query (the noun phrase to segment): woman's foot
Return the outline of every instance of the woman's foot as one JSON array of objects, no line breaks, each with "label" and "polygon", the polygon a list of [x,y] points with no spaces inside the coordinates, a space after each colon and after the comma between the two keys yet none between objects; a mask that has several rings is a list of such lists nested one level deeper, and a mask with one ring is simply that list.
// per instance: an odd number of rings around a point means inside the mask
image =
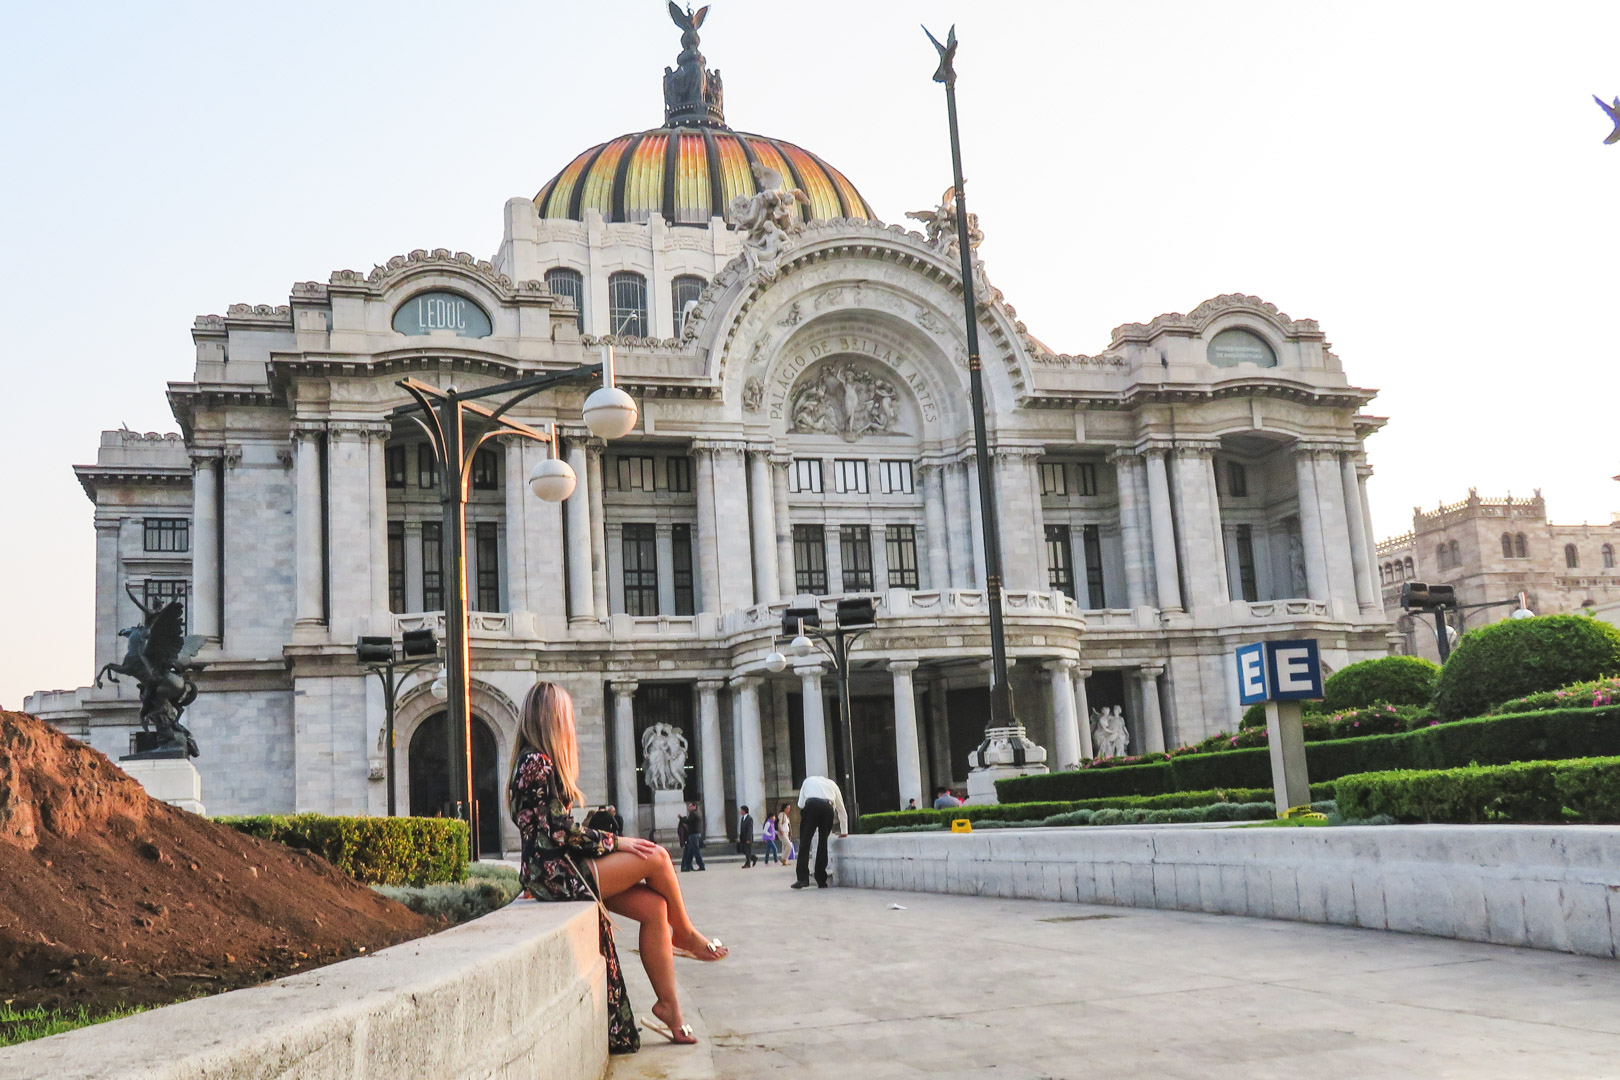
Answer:
[{"label": "woman's foot", "polygon": [[729,950],[717,939],[711,941],[691,927],[686,933],[672,932],[672,948],[677,955],[708,962],[720,961],[729,955]]},{"label": "woman's foot", "polygon": [[653,1005],[651,1011],[660,1023],[655,1023],[644,1020],[644,1024],[677,1045],[686,1045],[695,1044],[698,1040],[692,1035],[690,1026],[683,1023],[680,1009],[677,1002],[660,1000]]}]

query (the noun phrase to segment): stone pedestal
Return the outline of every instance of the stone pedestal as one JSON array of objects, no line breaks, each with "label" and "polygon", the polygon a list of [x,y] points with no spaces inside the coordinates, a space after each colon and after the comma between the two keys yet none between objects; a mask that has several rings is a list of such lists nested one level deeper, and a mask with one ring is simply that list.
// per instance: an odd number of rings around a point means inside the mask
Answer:
[{"label": "stone pedestal", "polygon": [[681,790],[655,790],[653,794],[653,839],[660,843],[674,843],[677,839],[677,831],[679,820],[686,813],[684,796]]},{"label": "stone pedestal", "polygon": [[986,731],[986,741],[968,754],[970,769],[968,779],[966,804],[971,805],[995,804],[998,800],[994,784],[1000,779],[1047,772],[1045,750],[1029,740],[1022,724],[1003,728],[991,728]]},{"label": "stone pedestal", "polygon": [[139,782],[151,797],[199,815],[205,815],[205,809],[201,799],[201,780],[199,772],[189,759],[172,757],[166,758],[126,758],[120,760],[119,767]]}]

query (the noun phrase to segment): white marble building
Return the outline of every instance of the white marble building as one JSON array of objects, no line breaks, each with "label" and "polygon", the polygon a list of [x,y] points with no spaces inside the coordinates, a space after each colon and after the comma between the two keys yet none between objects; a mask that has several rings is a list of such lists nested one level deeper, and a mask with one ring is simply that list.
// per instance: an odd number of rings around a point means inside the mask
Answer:
[{"label": "white marble building", "polygon": [[[383,811],[382,690],[354,664],[354,639],[440,621],[444,580],[436,482],[420,431],[387,419],[406,376],[464,388],[595,360],[602,336],[615,341],[621,381],[643,407],[634,433],[604,447],[579,426],[583,388],[541,394],[516,412],[531,425],[559,421],[580,486],[563,505],[538,502],[522,482],[544,448],[519,440],[488,450],[474,476],[468,531],[477,776],[481,805],[496,808],[519,700],[538,677],[568,685],[580,707],[586,793],[646,825],[648,793],[633,771],[640,730],[662,719],[683,728],[695,750],[687,773],[718,837],[737,803],[777,803],[837,750],[835,683],[822,664],[771,674],[763,666],[785,607],[875,594],[881,627],[860,643],[852,686],[858,790],[862,810],[894,809],[938,783],[961,785],[987,716],[987,626],[958,261],[950,243],[879,222],[844,175],[798,147],[724,127],[718,83],[692,45],[666,79],[666,125],[587,149],[534,197],[509,200],[494,258],[422,250],[294,286],[285,305],[237,305],[194,322],[195,371],[168,389],[180,435],[105,434],[97,463],[77,470],[97,509],[97,665],[118,654],[117,629],[138,619],[123,587],[151,597],[186,589],[192,630],[206,636],[199,698],[188,712],[210,812]],[[1389,640],[1369,522],[1362,440],[1382,422],[1359,411],[1375,394],[1351,385],[1318,326],[1243,294],[1118,328],[1097,356],[1055,354],[1028,333],[1011,305],[984,280],[979,305],[1016,710],[1057,768],[1089,755],[1088,710],[1123,705],[1136,751],[1175,746],[1237,723],[1231,649],[1261,636],[1317,636],[1330,667],[1388,652]],[[400,805],[431,814],[445,796],[441,707],[418,677],[401,694],[396,757]],[[756,267],[725,217],[731,199],[756,193],[750,163],[774,167],[807,198],[781,255]],[[131,686],[34,694],[27,707],[116,756],[136,719]]]}]

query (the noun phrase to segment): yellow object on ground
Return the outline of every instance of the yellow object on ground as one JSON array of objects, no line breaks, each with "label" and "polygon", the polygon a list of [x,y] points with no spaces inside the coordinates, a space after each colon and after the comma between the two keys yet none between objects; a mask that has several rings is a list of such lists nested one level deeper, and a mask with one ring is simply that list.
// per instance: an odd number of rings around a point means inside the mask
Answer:
[{"label": "yellow object on ground", "polygon": [[973,831],[970,819],[954,819],[951,824],[951,833],[970,833]]}]

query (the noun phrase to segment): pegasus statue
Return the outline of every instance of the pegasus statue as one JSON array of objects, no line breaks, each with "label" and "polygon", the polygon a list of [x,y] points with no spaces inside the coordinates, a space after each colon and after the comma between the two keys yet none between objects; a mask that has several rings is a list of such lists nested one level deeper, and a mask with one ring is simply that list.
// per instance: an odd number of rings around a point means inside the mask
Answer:
[{"label": "pegasus statue", "polygon": [[203,640],[200,636],[182,634],[184,607],[178,600],[148,608],[126,585],[126,592],[143,614],[142,624],[119,630],[119,636],[129,639],[124,661],[108,663],[97,674],[94,685],[101,686],[104,677],[116,683],[118,674],[135,679],[141,691],[141,721],[143,730],[156,730],[161,744],[152,750],[153,756],[198,756],[198,748],[189,730],[179,722],[181,713],[197,696],[197,686],[184,674]]}]

